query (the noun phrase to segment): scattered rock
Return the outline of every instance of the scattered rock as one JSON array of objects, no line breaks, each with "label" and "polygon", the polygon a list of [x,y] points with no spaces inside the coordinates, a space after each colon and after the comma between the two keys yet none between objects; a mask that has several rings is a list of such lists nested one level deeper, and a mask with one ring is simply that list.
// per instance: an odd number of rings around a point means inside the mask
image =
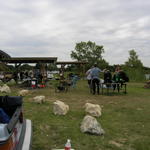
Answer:
[{"label": "scattered rock", "polygon": [[22,90],[18,92],[18,95],[21,96],[27,96],[25,95],[29,94],[29,90]]},{"label": "scattered rock", "polygon": [[0,85],[4,84],[3,83],[2,79],[1,81],[0,79]]},{"label": "scattered rock", "polygon": [[67,113],[69,110],[69,106],[64,103],[64,102],[57,100],[57,101],[53,103],[53,113],[56,115],[63,115],[67,114]]},{"label": "scattered rock", "polygon": [[98,104],[86,103],[85,106],[85,111],[92,116],[96,117],[100,117],[101,115],[101,108]]},{"label": "scattered rock", "polygon": [[33,98],[34,102],[39,103],[37,104],[41,104],[45,102],[46,100],[45,101],[45,96],[37,96]]},{"label": "scattered rock", "polygon": [[99,122],[97,122],[96,118],[92,117],[93,116],[86,115],[83,120],[80,127],[81,131],[81,132],[86,133],[88,133],[96,135],[103,135],[105,133],[103,129],[102,130],[101,126]]},{"label": "scattered rock", "polygon": [[11,93],[11,91],[10,87],[5,84],[0,88],[0,91],[3,93]]},{"label": "scattered rock", "polygon": [[11,79],[11,80],[7,82],[7,84],[12,85],[16,84],[16,81],[13,79]]}]

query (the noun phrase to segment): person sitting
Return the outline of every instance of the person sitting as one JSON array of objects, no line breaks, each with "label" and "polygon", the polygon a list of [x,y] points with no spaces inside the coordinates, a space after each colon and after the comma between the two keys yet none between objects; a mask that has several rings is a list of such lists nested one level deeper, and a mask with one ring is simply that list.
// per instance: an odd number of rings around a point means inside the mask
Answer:
[{"label": "person sitting", "polygon": [[113,75],[112,79],[113,85],[112,83],[113,87],[113,90],[117,89],[115,88],[117,87],[119,93],[119,87],[120,89],[119,85],[120,81],[120,74],[119,76],[120,67],[117,67]]},{"label": "person sitting", "polygon": [[79,78],[76,74],[74,74],[71,81],[72,83],[72,88],[76,88],[76,85]]},{"label": "person sitting", "polygon": [[129,82],[129,79],[126,73],[122,70],[120,70],[118,74],[119,74],[119,78],[120,78],[119,82],[121,83],[121,89],[122,87],[125,82]]},{"label": "person sitting", "polygon": [[104,82],[108,88],[109,86],[110,88],[110,83],[112,83],[112,76],[110,71],[105,69],[104,72]]},{"label": "person sitting", "polygon": [[[117,83],[118,91],[121,86],[122,89],[122,87],[125,82],[129,82],[129,79],[125,72],[123,70],[119,69],[120,70],[116,70],[114,74],[112,79],[114,83]],[[114,84],[113,88],[114,86],[114,91],[116,87],[116,84]],[[121,85],[119,88],[119,83]]]},{"label": "person sitting", "polygon": [[56,91],[60,92],[65,91],[69,90],[68,89],[68,85],[66,80],[63,74],[60,73],[59,75],[59,79],[56,85]]}]

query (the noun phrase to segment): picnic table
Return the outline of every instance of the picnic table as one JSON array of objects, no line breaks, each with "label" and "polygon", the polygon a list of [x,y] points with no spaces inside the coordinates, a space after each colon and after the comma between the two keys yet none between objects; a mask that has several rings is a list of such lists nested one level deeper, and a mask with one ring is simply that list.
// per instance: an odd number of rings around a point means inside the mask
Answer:
[{"label": "picnic table", "polygon": [[122,83],[101,83],[101,92],[103,96],[104,92],[104,89],[106,89],[107,96],[110,92],[110,90],[114,92],[115,92],[116,89],[118,93],[119,93],[122,89],[125,94],[127,93],[127,84],[125,83],[120,84]]}]

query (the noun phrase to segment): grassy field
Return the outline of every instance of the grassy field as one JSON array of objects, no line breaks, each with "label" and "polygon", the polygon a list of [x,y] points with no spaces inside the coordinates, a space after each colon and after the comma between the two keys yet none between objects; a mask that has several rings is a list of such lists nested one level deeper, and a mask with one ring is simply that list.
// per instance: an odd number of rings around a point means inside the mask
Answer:
[{"label": "grassy field", "polygon": [[[150,89],[143,89],[144,83],[129,83],[127,87],[127,94],[121,93],[116,93],[112,95],[91,95],[89,92],[86,81],[79,81],[76,89],[71,89],[66,93],[55,93],[54,88],[48,88],[42,89],[32,90],[30,95],[24,97],[24,112],[25,118],[31,119],[33,124],[33,137],[32,150],[50,150],[54,148],[63,148],[65,143],[68,138],[71,139],[72,147],[76,150],[150,150]],[[101,124],[106,133],[104,136],[97,136],[86,134],[80,132],[80,124],[85,114],[83,106],[87,102],[98,104],[102,107],[102,116],[98,120]],[[54,100],[60,100],[66,103],[70,106],[70,112],[65,116],[55,116],[52,112],[52,108]],[[47,101],[43,104],[37,104],[32,101],[32,98],[38,95],[45,95]],[[18,88],[14,86],[12,95],[17,95]]]}]

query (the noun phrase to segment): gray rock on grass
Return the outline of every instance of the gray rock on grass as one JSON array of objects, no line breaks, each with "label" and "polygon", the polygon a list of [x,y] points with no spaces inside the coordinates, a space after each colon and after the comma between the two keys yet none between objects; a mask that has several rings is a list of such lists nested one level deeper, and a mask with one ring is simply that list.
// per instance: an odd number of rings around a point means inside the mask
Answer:
[{"label": "gray rock on grass", "polygon": [[0,85],[4,84],[3,83],[2,79],[1,81],[0,79]]},{"label": "gray rock on grass", "polygon": [[17,82],[13,79],[12,79],[6,83],[9,85],[15,85],[16,83]]},{"label": "gray rock on grass", "polygon": [[53,105],[53,113],[56,115],[66,115],[69,110],[69,105],[68,105],[61,101],[58,100],[54,102]]},{"label": "gray rock on grass", "polygon": [[97,119],[91,116],[87,115],[86,115],[83,120],[80,127],[81,132],[86,133],[97,135],[103,135],[105,133],[103,129],[102,130],[100,123],[96,120]]},{"label": "gray rock on grass", "polygon": [[22,90],[18,92],[18,95],[21,96],[25,96],[29,94],[29,90]]},{"label": "gray rock on grass", "polygon": [[0,88],[0,92],[5,93],[11,93],[11,91],[10,87],[5,84],[1,87]]},{"label": "gray rock on grass", "polygon": [[37,96],[33,98],[33,101],[36,103],[41,104],[45,102],[46,100],[45,101],[45,96],[41,95],[42,96]]},{"label": "gray rock on grass", "polygon": [[101,109],[100,105],[97,104],[87,103],[85,105],[85,112],[91,115],[92,116],[96,117],[100,117],[101,115]]}]

